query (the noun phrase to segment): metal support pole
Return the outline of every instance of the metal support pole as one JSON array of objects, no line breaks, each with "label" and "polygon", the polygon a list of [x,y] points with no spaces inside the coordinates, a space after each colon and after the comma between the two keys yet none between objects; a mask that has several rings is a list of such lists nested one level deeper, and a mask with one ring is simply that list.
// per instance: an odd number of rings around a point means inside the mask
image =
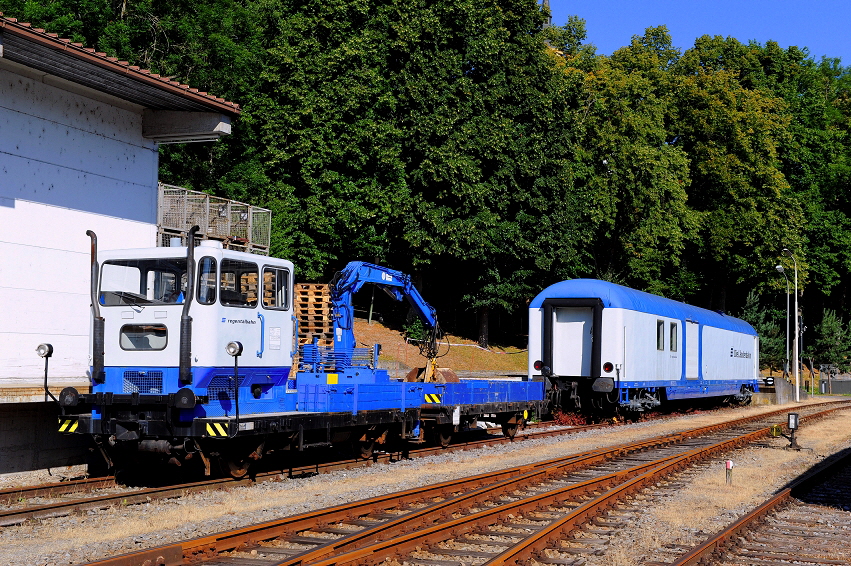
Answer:
[{"label": "metal support pole", "polygon": [[794,290],[795,294],[794,307],[794,328],[795,332],[793,344],[793,362],[795,382],[795,401],[800,403],[800,378],[799,355],[800,334],[799,321],[798,286],[798,272],[796,259],[789,249],[784,249],[784,253],[794,261]]},{"label": "metal support pole", "polygon": [[786,282],[786,344],[783,375],[784,379],[788,379],[789,373],[789,323],[790,325],[789,316],[790,312],[789,305],[789,280],[782,265],[777,265],[776,270],[783,275]]},{"label": "metal support pole", "polygon": [[790,354],[789,337],[789,320],[790,308],[789,301],[790,303],[789,294],[789,280],[784,274],[786,281],[786,343],[784,367],[784,377],[788,379],[789,371],[789,358]]},{"label": "metal support pole", "polygon": [[797,266],[795,266],[795,290],[794,313],[794,325],[795,331],[793,357],[794,372],[796,391],[795,395],[796,399],[796,402],[800,402],[800,378],[799,355],[800,332],[799,325],[798,287],[797,282]]}]

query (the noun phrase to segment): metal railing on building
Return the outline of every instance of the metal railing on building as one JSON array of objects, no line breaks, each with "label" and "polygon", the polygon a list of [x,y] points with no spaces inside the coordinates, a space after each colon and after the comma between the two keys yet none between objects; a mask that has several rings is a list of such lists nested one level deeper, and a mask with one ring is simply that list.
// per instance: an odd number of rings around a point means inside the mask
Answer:
[{"label": "metal railing on building", "polygon": [[180,238],[181,244],[185,246],[187,233],[192,226],[197,225],[201,228],[196,237],[221,241],[225,248],[263,255],[269,255],[271,232],[271,214],[270,210],[176,186],[160,183],[158,199],[158,245],[166,247],[172,245],[173,238]]}]

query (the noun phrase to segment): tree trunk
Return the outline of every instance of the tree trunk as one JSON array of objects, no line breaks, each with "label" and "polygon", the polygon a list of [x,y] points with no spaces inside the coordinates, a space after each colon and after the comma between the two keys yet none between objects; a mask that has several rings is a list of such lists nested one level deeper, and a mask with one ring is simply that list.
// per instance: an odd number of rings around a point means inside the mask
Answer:
[{"label": "tree trunk", "polygon": [[478,344],[483,348],[489,348],[489,338],[488,334],[489,324],[489,307],[485,306],[479,308],[479,335]]}]

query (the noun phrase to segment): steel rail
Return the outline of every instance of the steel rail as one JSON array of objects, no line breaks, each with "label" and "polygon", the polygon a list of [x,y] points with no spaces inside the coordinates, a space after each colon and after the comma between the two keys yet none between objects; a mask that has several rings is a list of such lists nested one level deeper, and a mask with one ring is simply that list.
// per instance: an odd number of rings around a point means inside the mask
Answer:
[{"label": "steel rail", "polygon": [[606,475],[513,502],[509,502],[496,507],[423,528],[415,532],[407,534],[328,559],[312,562],[316,566],[332,566],[348,564],[372,564],[383,561],[390,554],[398,557],[411,551],[420,546],[440,542],[452,535],[469,531],[479,524],[488,524],[505,519],[512,515],[538,509],[543,506],[556,504],[564,500],[565,496],[580,496],[596,490],[609,489],[612,484],[639,474],[648,467],[658,465],[658,460],[650,463],[634,467],[627,470]]},{"label": "steel rail", "polygon": [[540,531],[536,534],[522,541],[486,563],[490,566],[518,564],[531,557],[539,557],[547,546],[565,537],[585,523],[630,496],[699,460],[724,451],[744,445],[769,434],[770,426],[738,437],[722,441],[709,446],[695,449],[683,454],[653,462],[654,467],[629,480],[600,496],[591,500]]},{"label": "steel rail", "polygon": [[103,495],[94,497],[55,502],[29,507],[0,510],[0,527],[20,524],[32,519],[42,519],[67,515],[72,513],[107,508],[115,504],[130,505],[148,503],[154,499],[165,499],[184,496],[190,493],[222,487],[232,487],[252,484],[250,480],[219,479],[162,487],[146,488],[130,492]]},{"label": "steel rail", "polygon": [[[560,425],[550,422],[537,422],[524,425],[526,429],[546,429],[518,433],[513,439],[503,437],[501,429],[497,427],[464,432],[494,434],[500,437],[459,441],[447,447],[429,447],[410,450],[393,450],[376,454],[370,459],[347,459],[316,463],[257,473],[249,479],[220,478],[150,489],[142,489],[127,493],[83,498],[77,500],[39,504],[0,511],[0,527],[22,524],[28,520],[51,518],[89,510],[107,508],[113,504],[132,505],[149,502],[155,499],[165,499],[206,490],[221,489],[268,481],[280,481],[286,478],[307,474],[319,474],[365,467],[380,463],[389,463],[395,460],[417,458],[442,453],[475,449],[488,445],[494,445],[577,433],[627,424],[620,422],[572,426]],[[118,486],[113,476],[98,478],[86,478],[64,482],[10,488],[0,491],[0,505],[12,506],[36,498],[53,498],[63,495],[96,491]]]},{"label": "steel rail", "polygon": [[[318,524],[327,524],[346,519],[356,515],[365,515],[376,510],[392,508],[423,498],[429,488],[418,489],[365,500],[221,533],[133,553],[94,563],[105,565],[143,564],[148,561],[153,564],[179,564],[175,557],[195,559],[255,545],[260,541],[283,537]],[[648,440],[604,449],[599,449],[580,454],[479,476],[488,476],[494,484],[507,475],[517,475],[560,462],[564,465],[605,453],[607,459],[619,454],[638,451],[654,446],[677,443],[696,436],[762,419],[770,418],[786,410],[778,410]],[[476,488],[472,482],[475,478],[466,478],[430,487],[447,488],[457,491]],[[350,547],[350,543],[329,541],[331,546],[340,547],[328,551],[337,552]],[[377,533],[357,530],[353,535],[365,541]],[[325,549],[319,549],[310,556],[315,557],[326,555]],[[386,522],[381,524],[382,535],[387,537]],[[839,408],[847,408],[848,402],[838,402]],[[300,554],[299,559],[313,559]],[[435,514],[441,511],[435,507]]]},{"label": "steel rail", "polygon": [[[489,566],[520,565],[530,558],[541,558],[543,550],[550,544],[567,536],[586,522],[625,498],[691,464],[706,457],[738,447],[770,434],[771,427],[767,427],[705,447],[698,448],[671,458],[657,467],[592,500],[586,503],[574,511],[486,563]],[[812,415],[802,416],[802,422],[821,418],[840,409],[834,408]],[[789,496],[782,493],[772,499],[775,506],[787,500]],[[753,512],[751,520],[755,520],[769,511],[765,508]],[[810,481],[810,475],[795,484],[799,485],[804,481]],[[732,532],[728,538],[741,531],[741,526],[736,532]],[[697,564],[699,560],[690,564]]]},{"label": "steel rail", "polygon": [[[606,449],[598,449],[574,455],[449,481],[344,504],[238,529],[104,560],[92,563],[104,566],[110,565],[143,564],[149,560],[158,565],[157,559],[178,555],[187,559],[200,558],[207,555],[234,550],[245,545],[289,535],[321,523],[326,524],[350,519],[355,515],[365,515],[369,513],[420,502],[425,498],[458,498],[457,492],[467,489],[490,488],[496,483],[506,481],[516,483],[513,476],[520,474],[530,474],[551,473],[553,466],[568,466],[574,463],[583,468],[597,462],[609,459],[613,454],[643,450],[651,447],[675,443],[682,438],[679,434],[633,443],[634,450],[629,450],[629,444]],[[439,512],[444,506],[433,507],[435,512]],[[183,563],[168,561],[163,564],[178,564]]]},{"label": "steel rail", "polygon": [[[126,505],[144,504],[156,499],[167,499],[215,489],[226,489],[268,481],[282,481],[287,478],[307,474],[328,473],[339,470],[345,470],[370,466],[376,463],[388,463],[394,460],[424,457],[434,454],[473,449],[484,446],[545,437],[572,434],[607,425],[591,425],[582,427],[534,431],[519,435],[513,440],[504,437],[464,441],[444,448],[432,447],[403,452],[396,451],[375,455],[373,459],[341,460],[294,467],[281,471],[262,472],[251,478],[240,479],[222,478],[158,487],[144,488],[129,492],[47,503],[20,508],[0,510],[0,527],[22,524],[29,520],[52,518],[91,510],[107,508],[115,504]],[[13,505],[22,499],[38,497],[49,497],[81,491],[87,486],[90,491],[115,487],[114,478],[95,478],[71,482],[29,487],[13,488],[0,492],[0,497],[5,496],[5,505]]]},{"label": "steel rail", "polygon": [[85,478],[54,483],[28,486],[21,486],[0,490],[0,505],[10,505],[25,499],[54,497],[60,495],[109,488],[117,486],[114,477]]},{"label": "steel rail", "polygon": [[834,472],[837,468],[848,466],[851,459],[851,455],[845,453],[838,457],[832,457],[822,463],[803,476],[799,478],[751,511],[710,537],[703,543],[695,547],[672,563],[672,566],[693,566],[703,563],[717,553],[725,549],[730,543],[749,531],[763,518],[775,512],[793,500],[793,493],[809,485],[815,484]]},{"label": "steel rail", "polygon": [[[444,519],[461,507],[473,507],[499,496],[525,487],[537,481],[544,481],[554,475],[562,475],[572,471],[586,469],[594,465],[608,461],[619,455],[632,453],[673,444],[681,440],[681,436],[664,437],[608,449],[598,449],[566,457],[559,458],[501,471],[508,479],[482,486],[471,491],[408,513],[370,528],[355,532],[348,536],[330,541],[314,550],[299,554],[281,563],[288,566],[311,563],[330,554],[347,552],[350,548],[400,534],[410,529],[410,525],[416,523],[423,524],[432,523]],[[325,522],[334,522],[330,518]]]},{"label": "steel rail", "polygon": [[[583,482],[511,503],[429,527],[325,560],[316,561],[310,560],[324,549],[335,544],[326,545],[308,555],[302,555],[275,564],[282,565],[310,564],[325,566],[349,564],[374,564],[392,556],[397,557],[418,547],[447,539],[446,533],[456,533],[471,529],[470,524],[485,521],[498,521],[529,508],[535,509],[547,504],[556,503],[568,495],[575,495],[606,488],[607,484],[639,474],[638,478],[631,480],[582,506],[565,517],[562,524],[557,523],[513,547],[515,554],[529,554],[540,546],[541,537],[555,530],[562,530],[564,523],[575,529],[577,524],[588,520],[625,496],[635,492],[671,473],[686,466],[693,460],[748,443],[769,433],[771,428],[767,427],[705,447],[695,449],[683,454],[671,456]],[[507,550],[501,555],[486,564],[511,564],[514,557],[511,550]],[[727,424],[751,422],[756,419],[748,417]],[[706,429],[714,431],[720,428],[716,425],[712,425]],[[378,526],[373,531],[389,534]],[[683,439],[690,438],[693,434],[683,434]],[[367,538],[359,533],[352,537]]]}]

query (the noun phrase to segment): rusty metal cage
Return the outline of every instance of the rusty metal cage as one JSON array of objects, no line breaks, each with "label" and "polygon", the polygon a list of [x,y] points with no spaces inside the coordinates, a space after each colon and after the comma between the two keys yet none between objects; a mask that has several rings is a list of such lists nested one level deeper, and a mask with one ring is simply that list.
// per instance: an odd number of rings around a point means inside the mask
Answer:
[{"label": "rusty metal cage", "polygon": [[165,247],[172,245],[174,238],[180,238],[180,244],[185,246],[187,231],[194,225],[198,225],[200,229],[197,235],[199,239],[212,239],[221,241],[226,248],[263,255],[269,255],[271,232],[271,211],[250,205],[167,184],[159,183],[158,231],[158,245]]}]

